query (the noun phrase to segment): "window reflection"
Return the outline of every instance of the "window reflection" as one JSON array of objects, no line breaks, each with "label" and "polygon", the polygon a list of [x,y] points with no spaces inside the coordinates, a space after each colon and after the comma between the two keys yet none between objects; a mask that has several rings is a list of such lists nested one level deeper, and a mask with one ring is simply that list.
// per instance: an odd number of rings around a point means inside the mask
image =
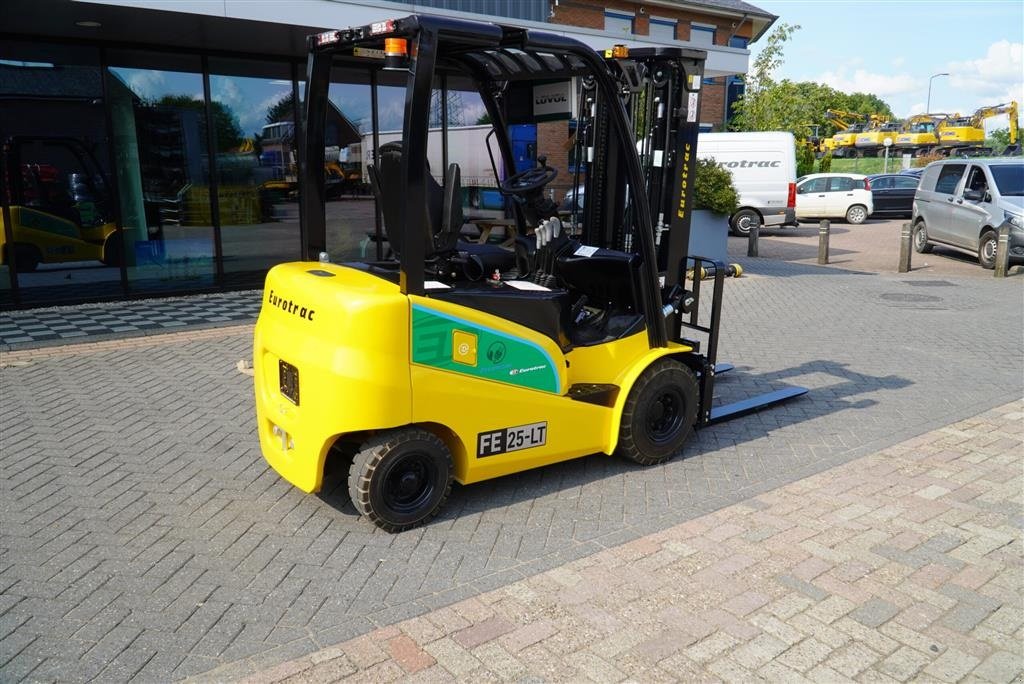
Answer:
[{"label": "window reflection", "polygon": [[[114,53],[107,80],[115,142],[116,171],[124,236],[124,253],[130,288],[139,290],[192,289],[213,286],[215,273],[205,112],[202,75],[196,71],[180,70],[191,65],[188,56],[157,57],[140,53]],[[212,117],[218,138],[226,145],[239,143],[242,137],[237,119],[227,107],[211,105]]]},{"label": "window reflection", "polygon": [[297,162],[296,113],[289,64],[234,60],[210,60],[211,104],[238,123],[238,132],[218,128],[215,132],[217,160],[219,217],[224,271],[227,285],[261,286],[267,270],[275,264],[300,258]]},{"label": "window reflection", "polygon": [[120,294],[120,244],[110,181],[109,152],[104,115],[104,94],[96,49],[6,42],[0,49],[0,133],[3,137],[0,162],[4,169],[5,205],[0,225],[0,304],[10,304],[11,264],[17,269],[22,301],[37,304],[75,297],[102,297]]},{"label": "window reflection", "polygon": [[[367,160],[363,152],[372,148],[372,97],[368,73],[338,69],[333,72],[328,96],[329,103],[325,125],[325,180],[327,248],[333,261],[372,259],[377,255],[376,230],[376,209],[366,168]],[[404,89],[401,89],[401,104],[397,111],[397,121],[400,129],[404,109]],[[389,121],[394,117],[388,112]]]}]

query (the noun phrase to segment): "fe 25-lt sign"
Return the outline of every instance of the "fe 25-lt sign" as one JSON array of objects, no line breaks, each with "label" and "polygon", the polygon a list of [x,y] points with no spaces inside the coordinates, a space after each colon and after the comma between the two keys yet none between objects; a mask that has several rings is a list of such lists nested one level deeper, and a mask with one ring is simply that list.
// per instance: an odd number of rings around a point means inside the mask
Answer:
[{"label": "fe 25-lt sign", "polygon": [[546,445],[547,422],[539,422],[520,426],[479,433],[477,453],[479,457],[491,456]]}]

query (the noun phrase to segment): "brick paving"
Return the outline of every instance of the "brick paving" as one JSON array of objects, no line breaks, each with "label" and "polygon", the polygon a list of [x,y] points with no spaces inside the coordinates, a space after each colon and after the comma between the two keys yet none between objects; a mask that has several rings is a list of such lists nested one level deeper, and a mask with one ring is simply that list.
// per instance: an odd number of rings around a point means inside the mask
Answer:
[{"label": "brick paving", "polygon": [[[285,663],[247,678],[249,684],[361,681],[624,681],[850,681],[1013,682],[1024,673],[1024,554],[1020,530],[1024,524],[1024,401],[1017,401],[698,518]],[[216,679],[225,673],[215,671],[198,680]]]},{"label": "brick paving", "polygon": [[[738,366],[719,383],[723,398],[738,398],[787,383],[809,386],[812,394],[774,409],[702,430],[675,461],[645,469],[612,458],[591,457],[455,490],[443,514],[427,527],[398,535],[383,534],[356,516],[335,468],[322,495],[306,496],[285,484],[262,461],[253,429],[252,380],[235,366],[252,355],[250,326],[0,354],[0,679],[7,681],[168,681],[215,671],[226,677],[252,673],[510,584],[707,514],[1024,396],[1022,279],[946,277],[943,285],[920,288],[918,274],[896,277],[760,260],[743,260],[751,276],[728,282],[721,358]],[[507,627],[494,621],[483,630],[437,645],[456,653]],[[897,600],[884,596],[858,613],[867,621],[883,620]],[[986,604],[965,602],[950,620],[973,621]],[[786,581],[815,597],[827,590],[795,573]],[[394,645],[409,663],[425,659],[406,640]]]}]

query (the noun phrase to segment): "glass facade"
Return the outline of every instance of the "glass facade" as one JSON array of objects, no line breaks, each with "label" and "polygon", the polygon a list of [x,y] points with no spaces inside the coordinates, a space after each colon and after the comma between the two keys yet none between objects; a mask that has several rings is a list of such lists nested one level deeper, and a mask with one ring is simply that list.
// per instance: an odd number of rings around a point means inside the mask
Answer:
[{"label": "glass facade", "polygon": [[296,117],[299,111],[295,105],[291,65],[284,63],[238,60],[211,59],[209,63],[211,106],[215,116],[214,143],[217,182],[216,205],[221,242],[223,277],[228,286],[259,287],[268,268],[277,263],[300,259],[300,246],[296,152]]},{"label": "glass facade", "polygon": [[[125,49],[119,46],[7,41],[0,44],[0,201],[0,309],[140,296],[261,287],[267,270],[275,264],[301,258],[298,169],[298,143],[305,62],[208,55],[185,51]],[[404,74],[339,66],[332,75],[325,169],[329,253],[335,261],[387,254],[386,235],[368,177],[375,145],[400,136],[404,104]],[[469,101],[466,116],[480,117],[480,105]]]},{"label": "glass facade", "polygon": [[104,87],[99,51],[95,48],[4,42],[0,50],[0,133],[2,138],[3,192],[3,230],[0,238],[3,282],[0,302],[9,306],[16,301],[37,305],[58,302],[72,291],[78,296],[101,298],[121,294],[121,237],[118,225],[106,113],[108,100]]},{"label": "glass facade", "polygon": [[[107,76],[123,239],[123,252],[129,292],[208,289],[216,286],[215,241],[210,209],[210,161],[208,151],[207,108],[203,92],[203,78],[199,56],[112,51]],[[221,118],[214,114],[215,125],[221,125]]]}]

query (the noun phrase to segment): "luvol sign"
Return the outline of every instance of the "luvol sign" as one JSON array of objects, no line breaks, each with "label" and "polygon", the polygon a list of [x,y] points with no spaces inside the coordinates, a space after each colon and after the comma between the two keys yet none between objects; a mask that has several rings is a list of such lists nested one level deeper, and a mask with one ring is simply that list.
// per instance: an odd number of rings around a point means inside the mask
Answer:
[{"label": "luvol sign", "polygon": [[547,120],[572,119],[573,113],[572,81],[561,81],[559,82],[538,84],[533,87],[533,115],[535,120],[542,121]]}]

